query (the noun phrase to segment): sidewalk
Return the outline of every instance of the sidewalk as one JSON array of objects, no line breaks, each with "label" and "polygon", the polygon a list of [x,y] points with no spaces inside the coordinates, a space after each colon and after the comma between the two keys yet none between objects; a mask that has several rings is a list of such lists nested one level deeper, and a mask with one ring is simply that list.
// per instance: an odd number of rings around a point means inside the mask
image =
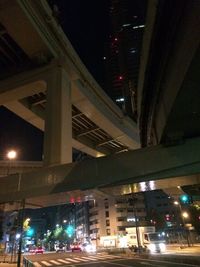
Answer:
[{"label": "sidewalk", "polygon": [[166,252],[163,254],[170,254],[183,255],[187,254],[193,256],[191,255],[195,256],[199,256],[200,254],[200,248],[199,244],[188,247],[188,246],[179,247],[181,246],[174,246],[168,245],[166,249]]},{"label": "sidewalk", "polygon": [[118,252],[120,255],[125,257],[132,258],[150,259],[151,260],[165,261],[179,263],[191,264],[196,266],[200,266],[200,247],[199,245],[195,245],[191,247],[184,247],[182,250],[179,245],[173,246],[170,246],[170,248],[167,248],[166,252],[162,253],[152,253],[154,254],[148,253],[144,253],[140,254],[132,252],[129,250],[124,251],[127,253],[123,254],[120,254],[120,252]]},{"label": "sidewalk", "polygon": [[155,260],[166,261],[178,263],[192,264],[193,265],[200,266],[200,256],[188,255],[177,255],[179,254],[174,255],[170,254],[171,255],[163,254],[158,255],[154,254],[149,254],[151,255],[146,256],[148,255],[143,256],[143,255],[138,256],[141,258],[145,258]]},{"label": "sidewalk", "polygon": [[17,263],[0,263],[0,267],[16,267],[17,265]]},{"label": "sidewalk", "polygon": [[0,255],[0,263],[6,263],[11,264],[11,261],[13,263],[17,262],[17,255],[13,255],[12,257],[12,261],[11,259],[11,255],[9,254],[3,254],[5,255]]},{"label": "sidewalk", "polygon": [[200,266],[200,247],[199,245],[195,245],[190,247],[185,246],[185,247],[181,249],[180,246],[171,246],[167,247],[166,252],[161,254],[159,253],[149,254],[145,254],[137,255],[137,257],[155,260],[166,261],[180,263],[190,264],[198,266]]}]

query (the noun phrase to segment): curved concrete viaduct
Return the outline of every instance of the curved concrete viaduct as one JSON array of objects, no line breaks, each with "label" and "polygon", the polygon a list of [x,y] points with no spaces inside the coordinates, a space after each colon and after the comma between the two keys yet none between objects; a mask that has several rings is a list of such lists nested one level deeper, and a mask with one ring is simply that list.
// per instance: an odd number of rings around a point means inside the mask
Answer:
[{"label": "curved concrete viaduct", "polygon": [[138,101],[141,138],[142,147],[163,143],[174,145],[185,139],[200,136],[200,108],[199,103],[200,93],[199,89],[200,79],[199,73],[200,61],[200,25],[200,1],[168,1],[149,1],[149,5],[143,44],[139,84],[138,89]]},{"label": "curved concrete viaduct", "polygon": [[135,149],[140,147],[139,136],[137,126],[132,120],[125,116],[121,111],[104,92],[87,70],[74,50],[72,46],[53,16],[51,10],[45,1],[30,1],[32,0],[19,1],[15,0],[10,6],[7,0],[2,3],[0,13],[0,21],[5,31],[6,37],[8,35],[24,53],[26,55],[24,61],[22,70],[17,66],[11,74],[7,69],[0,80],[0,105],[3,105],[24,119],[45,132],[44,149],[44,164],[49,165],[71,162],[72,158],[72,147],[84,152],[95,157],[117,153],[124,151]]}]

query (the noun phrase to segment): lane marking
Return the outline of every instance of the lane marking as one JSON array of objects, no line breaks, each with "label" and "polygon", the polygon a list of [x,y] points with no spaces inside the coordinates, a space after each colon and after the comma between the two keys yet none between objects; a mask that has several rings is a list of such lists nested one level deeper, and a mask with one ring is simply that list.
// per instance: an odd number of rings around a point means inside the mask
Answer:
[{"label": "lane marking", "polygon": [[36,267],[41,267],[43,265],[41,265],[37,262],[35,262],[32,264]]},{"label": "lane marking", "polygon": [[74,259],[85,262],[88,262],[88,260],[80,258],[74,258]]},{"label": "lane marking", "polygon": [[51,266],[53,265],[46,261],[42,261],[40,262],[46,266]]},{"label": "lane marking", "polygon": [[65,258],[65,259],[70,261],[71,262],[76,262],[74,263],[80,262],[74,259],[69,258]]},{"label": "lane marking", "polygon": [[122,258],[120,256],[112,255],[101,255],[96,257],[100,258]]},{"label": "lane marking", "polygon": [[93,259],[97,260],[98,259],[102,259],[98,256],[89,256],[88,259],[88,261]]},{"label": "lane marking", "polygon": [[61,265],[61,263],[56,261],[57,260],[48,260],[51,262],[56,265]]},{"label": "lane marking", "polygon": [[97,260],[92,258],[86,257],[82,257],[83,259],[87,259],[89,261],[90,260],[95,261]]},{"label": "lane marking", "polygon": [[72,262],[68,261],[67,261],[63,259],[56,259],[60,262],[69,264],[70,263]]}]

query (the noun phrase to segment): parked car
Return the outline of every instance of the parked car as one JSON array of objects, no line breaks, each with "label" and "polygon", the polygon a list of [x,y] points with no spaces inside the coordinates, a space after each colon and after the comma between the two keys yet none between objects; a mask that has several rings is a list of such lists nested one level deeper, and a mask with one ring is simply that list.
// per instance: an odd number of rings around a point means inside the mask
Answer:
[{"label": "parked car", "polygon": [[71,246],[71,248],[72,252],[77,251],[82,251],[82,249],[80,243],[73,243]]}]

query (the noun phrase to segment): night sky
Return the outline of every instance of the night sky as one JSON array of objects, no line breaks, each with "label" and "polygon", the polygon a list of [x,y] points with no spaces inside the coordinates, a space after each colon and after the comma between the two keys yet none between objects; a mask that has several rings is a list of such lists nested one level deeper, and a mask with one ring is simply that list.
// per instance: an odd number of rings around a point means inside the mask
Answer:
[{"label": "night sky", "polygon": [[[109,5],[110,1],[106,0],[50,0],[49,3],[52,7],[56,4],[59,11],[57,18],[67,36],[83,62],[101,86],[103,85],[104,79],[103,59],[105,42],[107,42],[109,35]],[[42,160],[42,153],[43,133],[39,130],[7,110],[3,107],[0,107],[0,159],[5,159],[6,153],[11,147],[18,151],[18,160]]]}]

